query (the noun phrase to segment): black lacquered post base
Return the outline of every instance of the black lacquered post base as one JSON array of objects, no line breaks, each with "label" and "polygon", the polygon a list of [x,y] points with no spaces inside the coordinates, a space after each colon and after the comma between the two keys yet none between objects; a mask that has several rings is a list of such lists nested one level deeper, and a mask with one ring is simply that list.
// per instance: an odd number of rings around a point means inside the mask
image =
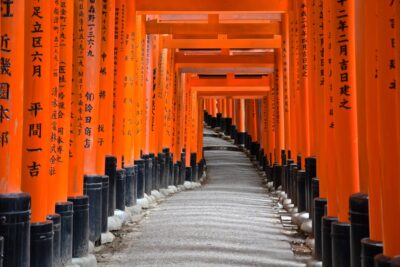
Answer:
[{"label": "black lacquered post base", "polygon": [[58,214],[50,214],[52,215],[48,215],[46,219],[53,222],[53,267],[62,267],[61,259],[60,255],[61,251],[61,241],[62,243],[61,236],[61,216]]},{"label": "black lacquered post base", "polygon": [[329,267],[333,266],[332,259],[332,237],[331,239],[332,224],[338,221],[339,220],[335,217],[324,216],[322,219],[322,259],[323,267]]},{"label": "black lacquered post base", "polygon": [[108,212],[108,216],[113,216],[116,206],[116,177],[117,159],[116,157],[111,155],[107,155],[105,161],[105,173],[109,178],[109,189]]},{"label": "black lacquered post base", "polygon": [[30,267],[53,267],[53,222],[48,220],[47,221],[36,223],[32,223],[31,226],[30,254]]},{"label": "black lacquered post base", "polygon": [[29,266],[30,244],[30,215],[31,199],[29,194],[23,193],[17,193],[13,194],[0,194],[0,217],[2,218],[0,221],[0,234],[4,239],[4,266],[15,266],[20,267]]},{"label": "black lacquered post base", "polygon": [[374,257],[380,254],[383,253],[383,245],[381,242],[377,242],[373,241],[368,238],[364,238],[361,242],[361,266],[364,267],[373,267],[374,265]]},{"label": "black lacquered post base", "polygon": [[62,241],[60,245],[60,258],[62,266],[66,265],[72,258],[73,231],[73,202],[58,202],[55,206],[55,212],[61,216],[61,239]]},{"label": "black lacquered post base", "polygon": [[334,222],[332,225],[331,235],[332,241],[332,267],[351,267],[350,250],[350,223]]},{"label": "black lacquered post base", "polygon": [[87,196],[79,196],[75,197],[69,197],[68,200],[73,203],[73,233],[72,258],[78,258],[88,256],[89,246],[89,199]]},{"label": "black lacquered post base", "polygon": [[326,204],[327,204],[327,200],[323,198],[315,198],[314,201],[313,225],[313,227],[315,240],[314,257],[316,260],[321,261],[322,259],[322,217],[324,216],[324,212]]},{"label": "black lacquered post base", "polygon": [[349,216],[351,225],[350,234],[351,263],[352,266],[361,266],[361,239],[369,237],[369,214],[368,199],[368,195],[361,193],[350,195]]},{"label": "black lacquered post base", "polygon": [[102,176],[98,175],[85,175],[84,180],[84,194],[88,196],[89,200],[89,240],[96,244],[96,243],[100,241],[101,235],[102,211]]}]

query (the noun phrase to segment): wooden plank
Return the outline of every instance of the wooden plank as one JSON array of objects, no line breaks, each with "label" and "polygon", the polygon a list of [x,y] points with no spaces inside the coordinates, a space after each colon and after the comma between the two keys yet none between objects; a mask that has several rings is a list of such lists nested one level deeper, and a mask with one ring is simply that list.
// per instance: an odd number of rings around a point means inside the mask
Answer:
[{"label": "wooden plank", "polygon": [[281,32],[280,22],[262,23],[159,23],[155,20],[151,20],[146,22],[146,34],[162,34],[185,35],[219,35],[217,34],[238,35],[242,34],[251,35],[279,35]]},{"label": "wooden plank", "polygon": [[266,1],[254,0],[248,0],[244,1],[240,0],[204,0],[200,1],[196,0],[167,0],[169,1],[161,0],[136,0],[136,9],[138,13],[155,14],[171,14],[190,13],[201,14],[224,13],[261,13],[265,12],[272,13],[285,13],[288,9],[288,0],[270,0]]}]

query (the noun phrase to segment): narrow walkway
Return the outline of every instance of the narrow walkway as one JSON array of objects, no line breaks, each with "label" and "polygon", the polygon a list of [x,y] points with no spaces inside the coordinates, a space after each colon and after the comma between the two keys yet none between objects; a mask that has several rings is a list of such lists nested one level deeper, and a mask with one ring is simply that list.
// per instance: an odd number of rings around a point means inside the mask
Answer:
[{"label": "narrow walkway", "polygon": [[[124,238],[126,242],[118,252],[111,256],[106,266],[254,266],[305,266],[297,261],[291,250],[288,238],[284,233],[272,200],[267,195],[262,185],[260,177],[248,158],[241,152],[212,150],[205,152],[208,169],[208,183],[201,189],[193,191],[185,191],[174,196],[151,211],[146,220],[141,223],[139,231]],[[213,145],[230,146],[228,142],[216,137],[204,137],[205,146]]]}]

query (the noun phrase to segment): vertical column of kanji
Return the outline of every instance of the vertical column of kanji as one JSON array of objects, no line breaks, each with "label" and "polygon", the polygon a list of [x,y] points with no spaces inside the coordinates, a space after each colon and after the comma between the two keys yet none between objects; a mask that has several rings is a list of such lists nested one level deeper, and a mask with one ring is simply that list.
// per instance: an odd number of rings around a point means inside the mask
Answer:
[{"label": "vertical column of kanji", "polygon": [[73,45],[73,32],[74,20],[73,1],[60,0],[60,6],[59,10],[60,14],[59,19],[59,47],[58,86],[57,103],[58,101],[57,130],[57,140],[56,144],[57,158],[57,168],[58,172],[57,177],[57,186],[52,189],[56,191],[56,202],[63,202],[67,200],[68,192],[69,160],[69,147],[71,123],[71,104],[72,82]]},{"label": "vertical column of kanji", "polygon": [[123,48],[124,54],[124,65],[125,63],[123,84],[124,98],[123,119],[122,117],[123,124],[124,152],[123,156],[124,160],[124,166],[131,166],[134,162],[135,148],[133,140],[135,130],[138,130],[134,123],[135,117],[134,118],[135,92],[136,91],[135,84],[135,41],[136,21],[136,17],[130,14],[135,14],[135,6],[134,1],[126,1],[125,4],[124,21],[121,25],[124,29],[124,33],[121,37],[120,48]]},{"label": "vertical column of kanji", "polygon": [[269,130],[268,125],[268,98],[269,97],[265,96],[262,99],[261,104],[261,108],[262,128],[262,137],[263,143],[262,141],[262,146],[264,150],[264,156],[266,156],[267,160],[267,161],[269,164],[268,155],[269,157],[268,150],[269,152],[268,141]]},{"label": "vertical column of kanji", "polygon": [[275,73],[269,76],[271,86],[270,103],[270,110],[269,108],[271,121],[270,122],[272,132],[274,136],[271,140],[273,149],[271,152],[273,156],[273,160],[278,163],[278,156],[279,154],[277,150],[277,138],[278,140],[277,131],[277,99],[277,89],[278,85],[276,83],[276,77]]},{"label": "vertical column of kanji", "polygon": [[173,96],[172,105],[173,115],[172,128],[173,126],[172,135],[172,145],[171,150],[174,154],[174,162],[175,162],[179,161],[180,151],[179,152],[178,139],[178,134],[179,130],[178,121],[179,121],[178,116],[178,104],[179,98],[178,81],[178,77],[176,68],[174,63],[173,69],[173,73],[172,75],[174,76],[173,83]]},{"label": "vertical column of kanji", "polygon": [[[184,113],[183,107],[184,89],[183,91],[184,83],[184,76],[183,74],[178,72],[177,81],[177,95],[178,93],[177,100],[177,127],[176,125],[177,133],[177,156],[178,158],[183,151],[184,135],[184,125],[183,121]],[[182,162],[182,165],[184,165],[184,162]]]},{"label": "vertical column of kanji", "polygon": [[74,1],[74,28],[73,49],[73,85],[71,99],[71,124],[70,147],[69,153],[70,159],[69,185],[68,192],[68,197],[83,196],[83,150],[81,146],[83,135],[83,93],[85,85],[85,78],[84,73],[86,61],[85,52],[85,47],[86,43],[85,39],[86,35],[85,19],[86,5],[84,5],[84,0]]},{"label": "vertical column of kanji", "polygon": [[370,235],[368,241],[363,242],[365,246],[378,247],[377,251],[379,251],[379,246],[381,246],[382,238],[381,183],[380,184],[381,166],[381,161],[375,159],[380,156],[379,141],[379,131],[376,130],[379,119],[378,112],[378,105],[377,101],[378,97],[378,64],[377,60],[378,44],[377,6],[377,1],[373,0],[366,0],[362,15],[367,26],[368,30],[364,32],[364,37],[363,37],[365,48],[364,52],[365,64],[359,67],[364,68],[365,100],[366,134],[366,151],[368,163],[368,186],[369,208],[369,227]]},{"label": "vertical column of kanji", "polygon": [[113,145],[112,149],[113,153],[117,158],[117,167],[118,169],[122,168],[124,149],[124,138],[123,125],[125,92],[124,88],[125,64],[125,30],[126,8],[126,4],[125,0],[116,0],[114,32],[114,71],[113,94]]},{"label": "vertical column of kanji", "polygon": [[[333,96],[337,101],[334,106],[335,118],[335,126],[334,135],[336,144],[337,164],[339,174],[337,178],[339,187],[338,193],[339,209],[338,217],[340,222],[348,222],[349,196],[353,193],[358,192],[359,188],[357,126],[357,103],[356,99],[357,95],[356,81],[355,42],[355,29],[354,25],[355,21],[355,0],[334,0],[332,4],[332,23],[333,33],[332,46]],[[347,155],[344,159],[343,155]]]},{"label": "vertical column of kanji", "polygon": [[163,135],[163,139],[162,143],[164,148],[170,149],[171,143],[171,129],[172,101],[172,95],[173,85],[172,76],[173,72],[172,68],[173,64],[173,51],[170,49],[165,49],[166,57],[166,62],[162,78],[162,85],[164,89],[163,92],[164,106]]},{"label": "vertical column of kanji", "polygon": [[60,172],[58,163],[62,159],[58,157],[57,146],[58,120],[59,110],[58,106],[59,84],[60,47],[60,4],[59,0],[53,0],[50,2],[51,18],[51,49],[50,53],[51,57],[50,59],[51,63],[51,76],[50,85],[51,89],[50,102],[51,113],[50,114],[51,118],[50,125],[50,145],[49,166],[48,197],[48,214],[53,214],[55,210],[55,204],[58,198],[57,193],[61,189],[55,189],[64,186],[60,181]]},{"label": "vertical column of kanji", "polygon": [[308,17],[307,2],[312,0],[298,0],[298,34],[299,42],[298,40],[299,50],[299,91],[297,104],[298,104],[299,115],[298,119],[299,123],[299,138],[298,142],[300,155],[301,153],[304,158],[310,155],[310,120],[309,108],[310,104],[309,97],[309,85],[308,81],[309,71],[309,65],[308,58],[309,60],[308,36],[307,32],[308,28]]},{"label": "vertical column of kanji", "polygon": [[286,13],[282,15],[281,33],[282,31],[282,54],[283,66],[282,70],[283,86],[283,100],[282,98],[283,106],[282,105],[283,112],[283,116],[284,138],[285,144],[284,148],[288,151],[291,150],[291,144],[292,144],[291,140],[292,134],[291,136],[291,131],[290,112],[291,114],[290,105],[290,93],[291,81],[290,74],[291,76],[290,63],[290,20],[289,15],[290,14]]},{"label": "vertical column of kanji", "polygon": [[96,161],[96,150],[98,139],[98,134],[97,130],[98,126],[99,108],[100,65],[101,53],[101,15],[102,9],[101,4],[101,0],[89,0],[87,3],[88,14],[85,20],[87,29],[86,36],[86,40],[85,55],[86,59],[85,74],[86,75],[85,82],[86,85],[82,93],[83,93],[84,110],[83,115],[84,138],[82,147],[84,150],[84,174],[95,174],[97,170]]},{"label": "vertical column of kanji", "polygon": [[284,90],[283,67],[284,62],[282,48],[278,49],[275,49],[275,62],[274,83],[275,105],[275,113],[276,141],[276,149],[277,155],[280,155],[281,151],[285,149],[285,140],[284,107]]},{"label": "vertical column of kanji", "polygon": [[152,104],[153,88],[152,90],[153,82],[153,52],[152,50],[154,38],[152,35],[146,35],[146,60],[145,83],[146,88],[145,91],[146,100],[145,103],[145,141],[144,154],[148,154],[153,152],[151,137],[152,139],[151,131],[152,115],[151,117],[152,111]]},{"label": "vertical column of kanji", "polygon": [[290,144],[291,158],[296,157],[298,152],[297,137],[297,132],[298,130],[297,123],[296,98],[297,87],[298,67],[297,69],[298,60],[297,56],[299,48],[297,44],[298,40],[297,35],[297,22],[296,9],[295,11],[296,4],[295,0],[291,0],[290,4],[288,16],[289,16],[290,31],[289,46],[289,105],[290,113],[289,117],[290,123]]},{"label": "vertical column of kanji", "polygon": [[186,159],[185,163],[186,167],[190,167],[190,163],[191,143],[191,135],[192,125],[191,118],[192,114],[191,109],[191,96],[190,92],[191,82],[190,84],[191,76],[193,74],[187,74],[185,78],[184,93],[185,95],[183,103],[185,112],[184,118],[185,124],[185,142],[184,146],[186,153]]},{"label": "vertical column of kanji", "polygon": [[[197,94],[196,98],[198,102],[198,106],[197,115],[198,119],[197,120],[197,161],[199,163],[201,163],[203,159],[202,147],[203,149],[203,134],[204,110],[204,98],[199,98]],[[202,176],[202,169],[199,169],[199,176]]]},{"label": "vertical column of kanji", "polygon": [[317,161],[322,164],[317,164],[317,173],[319,178],[319,194],[321,198],[326,198],[327,183],[326,174],[326,163],[328,160],[326,150],[322,148],[326,145],[324,145],[327,127],[323,127],[325,124],[325,115],[326,113],[324,107],[324,67],[326,63],[326,59],[324,53],[324,27],[323,4],[323,0],[316,0],[314,5],[315,21],[315,29],[314,33],[315,37],[315,67],[314,71],[315,75],[315,80],[313,84],[315,88],[315,109],[314,111],[316,116],[314,129],[315,133],[314,137],[315,139],[315,148],[317,159]]},{"label": "vertical column of kanji", "polygon": [[155,65],[155,69],[154,73],[156,76],[155,80],[156,84],[154,85],[155,89],[155,115],[156,119],[155,122],[156,140],[157,152],[162,152],[163,130],[164,107],[163,104],[163,91],[164,89],[163,84],[164,84],[162,80],[166,62],[166,56],[165,51],[167,50],[162,48],[161,44],[159,44],[157,59],[157,65]]},{"label": "vertical column of kanji", "polygon": [[315,31],[315,10],[316,0],[307,0],[306,3],[306,30],[307,34],[306,38],[307,52],[307,58],[306,62],[307,66],[307,84],[308,96],[309,136],[309,153],[303,156],[316,156],[316,128],[317,130],[316,121],[316,112],[315,108],[316,102],[316,87],[315,82],[316,78],[315,65],[316,40]]},{"label": "vertical column of kanji", "polygon": [[151,95],[150,118],[150,124],[149,128],[150,142],[150,149],[153,153],[157,154],[158,150],[157,145],[157,88],[158,90],[157,83],[158,76],[159,74],[158,70],[159,62],[158,64],[159,58],[159,35],[151,35],[151,52],[152,54],[150,68],[151,73],[150,78],[151,76]]},{"label": "vertical column of kanji", "polygon": [[135,46],[136,51],[135,52],[136,57],[135,66],[135,101],[134,108],[135,112],[134,129],[134,145],[135,149],[134,154],[134,158],[138,160],[141,158],[141,153],[143,149],[143,139],[144,135],[143,130],[143,121],[144,107],[145,93],[144,95],[145,88],[144,83],[145,79],[144,75],[145,65],[145,45],[146,39],[144,27],[145,25],[145,15],[137,15],[136,18]]},{"label": "vertical column of kanji", "polygon": [[[22,161],[23,165],[22,172],[22,191],[30,193],[32,197],[32,221],[35,222],[45,221],[47,213],[47,191],[49,179],[50,119],[51,110],[50,105],[50,96],[51,92],[50,83],[50,31],[51,27],[50,12],[50,5],[39,0],[26,1],[25,12],[25,18],[31,18],[25,20],[26,33],[25,38],[25,53],[24,84],[25,84],[23,113],[24,117],[23,126],[23,149]],[[4,121],[9,116],[9,113],[3,110],[1,114]],[[5,70],[9,73],[10,69],[2,67],[2,75],[5,76]]]},{"label": "vertical column of kanji", "polygon": [[268,155],[271,166],[275,161],[276,163],[275,148],[275,132],[274,123],[273,102],[273,93],[274,92],[270,91],[267,96],[268,96],[267,109],[268,130]]},{"label": "vertical column of kanji", "polygon": [[400,231],[395,214],[399,213],[399,195],[400,181],[398,178],[400,175],[400,168],[398,164],[400,160],[400,150],[398,149],[400,145],[399,132],[400,130],[398,122],[400,115],[398,112],[398,105],[400,105],[396,98],[399,93],[399,89],[396,79],[396,69],[398,62],[396,62],[396,51],[398,48],[395,40],[398,22],[396,20],[396,11],[394,1],[389,0],[379,1],[377,5],[378,15],[378,98],[378,122],[380,149],[381,169],[381,186],[383,237],[383,251],[385,256],[391,257],[400,254]]},{"label": "vertical column of kanji", "polygon": [[113,71],[114,53],[114,44],[115,0],[104,0],[102,6],[102,14],[101,19],[102,23],[101,30],[101,43],[100,66],[99,104],[100,107],[99,112],[99,118],[97,130],[98,135],[97,150],[97,173],[101,174],[105,173],[105,157],[112,154],[112,141],[113,107],[113,89],[114,75]]},{"label": "vertical column of kanji", "polygon": [[[0,194],[21,192],[21,170],[33,165],[31,163],[22,165],[22,135],[23,133],[21,125],[23,123],[24,69],[24,13],[25,2],[3,1],[0,20],[1,33],[0,64],[1,62],[0,77],[0,162],[2,162],[0,169]],[[29,23],[29,31],[33,26]],[[29,69],[29,73],[32,74],[32,69]]]}]

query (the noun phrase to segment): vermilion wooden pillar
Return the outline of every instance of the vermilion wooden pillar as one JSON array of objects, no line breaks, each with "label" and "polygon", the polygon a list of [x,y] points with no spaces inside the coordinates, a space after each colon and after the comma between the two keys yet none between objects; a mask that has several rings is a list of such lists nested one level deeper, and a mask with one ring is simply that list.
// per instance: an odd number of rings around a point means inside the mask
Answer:
[{"label": "vermilion wooden pillar", "polygon": [[339,208],[338,217],[340,222],[348,222],[349,202],[350,195],[359,191],[359,172],[357,128],[357,95],[355,47],[355,0],[350,0],[345,2],[332,1],[332,44],[333,96],[336,102],[334,106],[335,122],[334,138],[336,143],[336,156],[338,172],[337,182],[338,188],[338,198]]},{"label": "vermilion wooden pillar", "polygon": [[146,35],[146,67],[145,71],[146,75],[145,86],[145,118],[145,141],[144,152],[145,154],[154,153],[153,144],[152,139],[155,137],[152,133],[152,126],[153,119],[152,115],[153,105],[153,60],[154,52],[152,51],[155,39],[153,35]]},{"label": "vermilion wooden pillar", "polygon": [[72,67],[73,59],[73,39],[74,11],[73,2],[65,0],[60,0],[60,29],[59,72],[58,108],[57,135],[58,180],[57,185],[55,188],[57,198],[56,199],[57,202],[62,202],[67,200],[68,192],[69,163],[69,147],[71,124],[71,104],[72,82],[72,77],[73,71]]},{"label": "vermilion wooden pillar", "polygon": [[158,111],[157,106],[157,102],[159,86],[158,87],[159,81],[159,37],[156,35],[151,35],[151,50],[152,54],[151,61],[152,61],[150,65],[152,74],[151,76],[151,92],[152,96],[150,110],[150,123],[149,127],[150,143],[150,151],[156,154],[158,153],[157,138],[158,133],[157,130],[157,116],[156,112]]},{"label": "vermilion wooden pillar", "polygon": [[399,123],[400,115],[398,112],[398,105],[400,104],[397,100],[399,87],[396,81],[396,72],[397,62],[395,60],[397,45],[394,39],[396,35],[395,21],[396,11],[392,1],[379,1],[377,4],[378,16],[378,74],[378,123],[380,147],[381,171],[381,183],[382,215],[384,255],[391,257],[400,254],[400,229],[398,225],[396,214],[400,211],[399,201],[400,175],[400,170],[398,162],[400,161],[400,154]]},{"label": "vermilion wooden pillar", "polygon": [[51,74],[50,85],[51,89],[50,102],[50,107],[51,111],[50,116],[50,147],[49,166],[48,197],[48,204],[47,206],[48,214],[54,214],[55,210],[55,204],[57,200],[57,190],[53,190],[63,184],[60,181],[60,171],[58,162],[62,160],[58,158],[57,145],[58,123],[59,109],[58,105],[59,87],[60,49],[60,2],[57,0],[50,1],[51,25],[50,48],[51,46],[50,55],[50,64]]},{"label": "vermilion wooden pillar", "polygon": [[279,162],[282,164],[280,155],[281,151],[285,149],[285,138],[284,105],[284,94],[283,63],[284,61],[283,56],[282,49],[275,49],[275,56],[274,91],[275,120],[276,140],[276,155],[279,156]]},{"label": "vermilion wooden pillar", "polygon": [[85,21],[86,21],[87,8],[83,1],[74,2],[74,30],[73,34],[78,37],[73,39],[73,85],[71,97],[71,124],[70,147],[69,154],[70,158],[69,167],[70,169],[68,183],[68,196],[70,197],[83,196],[83,177],[84,173],[83,168],[83,158],[84,156],[82,144],[84,139],[83,114],[84,106],[83,102],[84,98],[83,93],[85,90],[86,85],[85,81],[86,51],[85,52],[87,30]]},{"label": "vermilion wooden pillar", "polygon": [[[327,181],[328,190],[327,191],[327,215],[331,217],[337,217],[338,211],[337,188],[337,182],[338,172],[336,162],[336,148],[334,136],[335,127],[334,106],[337,102],[333,96],[333,84],[332,63],[333,65],[332,56],[332,15],[331,0],[324,0],[323,3],[324,9],[323,13],[324,23],[324,55],[326,64],[324,64],[324,90],[323,101],[324,125],[322,126],[326,128],[326,133],[321,137],[324,138],[322,149],[329,152],[326,158],[326,171],[324,176]],[[321,173],[322,176],[325,173]]]},{"label": "vermilion wooden pillar", "polygon": [[126,0],[116,0],[115,24],[114,51],[114,71],[113,94],[114,98],[113,105],[113,142],[112,151],[113,155],[117,157],[117,168],[120,169],[122,165],[124,150],[123,120],[124,114],[124,100],[125,94],[124,87],[125,65],[125,31],[126,7]]},{"label": "vermilion wooden pillar", "polygon": [[146,39],[144,26],[145,24],[145,15],[137,15],[136,18],[135,46],[135,85],[134,112],[135,116],[134,117],[134,159],[137,160],[141,158],[141,153],[143,152],[144,138],[144,126],[143,128],[144,120],[144,112],[145,90],[145,55]]},{"label": "vermilion wooden pillar", "polygon": [[327,124],[327,118],[329,114],[328,109],[324,105],[324,101],[327,100],[328,94],[325,86],[326,76],[324,67],[328,64],[325,49],[325,42],[328,42],[328,37],[325,37],[324,32],[324,17],[323,0],[317,0],[314,7],[315,27],[314,33],[315,35],[315,80],[313,84],[315,87],[315,110],[314,108],[315,116],[315,124],[314,128],[315,148],[317,159],[317,174],[319,178],[319,194],[321,198],[327,198],[327,188],[328,190],[327,182],[326,163],[329,159],[329,155],[326,149],[325,150],[327,140],[326,137],[326,133],[328,129]]},{"label": "vermilion wooden pillar", "polygon": [[310,115],[309,111],[310,103],[309,80],[309,56],[308,39],[307,2],[308,0],[298,0],[297,7],[298,25],[298,36],[299,54],[298,61],[299,74],[299,90],[297,103],[299,112],[298,113],[298,125],[299,129],[298,140],[298,151],[304,158],[310,155]]},{"label": "vermilion wooden pillar", "polygon": [[290,55],[291,51],[289,51],[290,47],[290,26],[289,13],[282,14],[282,22],[281,26],[282,36],[282,63],[283,93],[283,101],[282,99],[283,107],[283,113],[284,139],[285,143],[284,147],[287,151],[291,150],[292,144],[292,138],[290,117],[291,113],[290,104],[290,92],[292,84],[290,76],[292,75],[290,67]]},{"label": "vermilion wooden pillar", "polygon": [[97,173],[103,174],[105,170],[105,155],[112,155],[113,113],[114,111],[113,106],[114,96],[113,98],[114,68],[114,45],[115,4],[115,0],[109,0],[103,2],[102,9],[102,18],[101,41],[100,79],[99,92],[99,125],[97,131],[98,131],[97,154]]},{"label": "vermilion wooden pillar", "polygon": [[82,123],[83,127],[83,141],[80,145],[80,149],[84,149],[84,174],[97,174],[97,169],[96,158],[97,150],[98,134],[97,130],[98,126],[99,108],[100,65],[101,61],[101,15],[102,2],[97,0],[96,2],[88,1],[88,12],[93,15],[88,15],[85,21],[87,29],[85,52],[86,61],[85,70],[85,89],[79,92],[83,94],[83,110],[82,115],[83,119]]},{"label": "vermilion wooden pillar", "polygon": [[[25,1],[25,30],[25,51],[24,86],[23,125],[22,166],[22,191],[30,193],[32,198],[32,222],[40,222],[46,220],[47,210],[47,192],[49,179],[50,139],[50,116],[51,112],[50,101],[51,88],[50,87],[50,55],[51,21],[50,17],[51,13],[49,4],[38,0]],[[3,109],[1,119],[6,121],[10,116],[10,112]],[[40,29],[36,26],[41,25]]]},{"label": "vermilion wooden pillar", "polygon": [[124,159],[124,167],[133,165],[135,152],[137,147],[134,144],[133,140],[135,131],[142,129],[134,124],[135,118],[134,108],[135,102],[135,92],[137,92],[135,86],[135,75],[135,61],[136,57],[135,52],[135,41],[136,21],[136,17],[130,14],[135,14],[135,5],[134,1],[125,1],[126,9],[126,16],[121,23],[121,26],[125,24],[125,30],[124,28],[125,35],[120,37],[122,38],[120,45],[122,49],[123,46],[124,54],[124,62],[125,66],[124,71],[125,71],[124,76],[122,93],[124,98],[123,113],[123,118],[115,118],[121,120],[122,120],[123,141],[124,153],[123,151]]},{"label": "vermilion wooden pillar", "polygon": [[379,120],[378,111],[378,104],[376,100],[378,99],[378,80],[376,75],[378,66],[377,56],[378,41],[377,12],[377,1],[371,0],[367,0],[365,3],[364,13],[363,14],[365,23],[368,25],[369,30],[364,32],[365,48],[364,52],[365,56],[364,72],[365,96],[365,102],[366,129],[366,151],[368,163],[368,185],[369,207],[369,218],[370,240],[382,242],[382,232],[381,189],[380,177],[381,173],[381,161],[376,158],[380,158],[379,133],[376,129]]},{"label": "vermilion wooden pillar", "polygon": [[298,54],[299,46],[298,48],[297,27],[297,18],[295,9],[296,5],[295,1],[290,1],[291,5],[289,11],[289,25],[290,23],[289,31],[289,66],[288,64],[289,72],[289,108],[290,112],[289,116],[290,130],[290,143],[291,157],[295,158],[298,153],[297,136],[298,129],[297,124],[296,93],[298,89],[298,70],[297,66],[298,62]]},{"label": "vermilion wooden pillar", "polygon": [[[0,32],[5,39],[1,46],[0,57],[10,61],[10,66],[0,73],[0,162],[2,162],[0,169],[0,194],[21,192],[21,173],[23,170],[25,175],[28,173],[26,169],[28,165],[22,165],[22,148],[23,132],[26,137],[26,133],[21,126],[21,122],[23,122],[24,107],[24,58],[24,40],[25,26],[31,29],[32,25],[27,22],[24,24],[25,13],[24,15],[25,1],[21,2],[14,2],[12,12],[6,10],[0,18]],[[32,71],[32,67],[28,69]]]}]

